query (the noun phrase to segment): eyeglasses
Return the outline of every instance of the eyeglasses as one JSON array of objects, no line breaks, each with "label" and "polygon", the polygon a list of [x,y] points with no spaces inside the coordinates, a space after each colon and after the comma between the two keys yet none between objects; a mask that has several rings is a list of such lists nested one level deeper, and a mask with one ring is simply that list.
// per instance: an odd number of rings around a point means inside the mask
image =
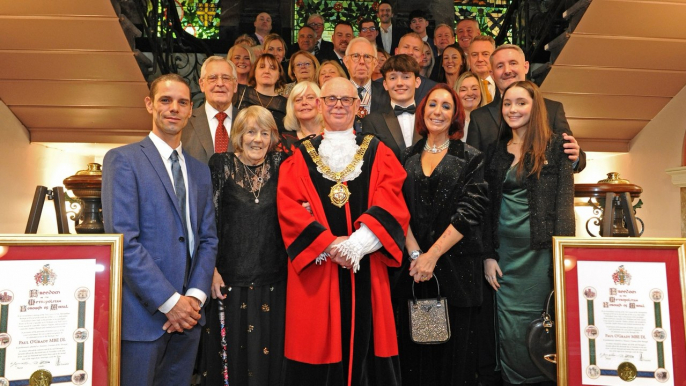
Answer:
[{"label": "eyeglasses", "polygon": [[373,32],[377,31],[377,28],[375,27],[364,27],[360,29],[360,32],[365,32],[363,33],[369,32]]},{"label": "eyeglasses", "polygon": [[320,98],[324,101],[324,105],[331,107],[336,106],[337,102],[340,101],[343,107],[344,106],[351,106],[357,98],[355,97],[345,96],[338,98],[340,97],[332,96],[325,96]]},{"label": "eyeglasses", "polygon": [[372,55],[366,54],[353,53],[348,55],[352,60],[356,62],[360,60],[360,58],[364,58],[365,65],[366,64],[370,64],[372,61],[378,59]]},{"label": "eyeglasses", "polygon": [[308,68],[313,64],[309,62],[303,62],[301,63],[296,63],[295,66],[299,68]]},{"label": "eyeglasses", "polygon": [[323,26],[323,24],[321,23],[310,23],[309,26],[313,28],[319,28]]},{"label": "eyeglasses", "polygon": [[221,79],[223,83],[230,83],[234,81],[235,79],[234,77],[227,75],[221,75],[221,76],[214,74],[206,76],[207,81],[211,84],[215,84]]}]

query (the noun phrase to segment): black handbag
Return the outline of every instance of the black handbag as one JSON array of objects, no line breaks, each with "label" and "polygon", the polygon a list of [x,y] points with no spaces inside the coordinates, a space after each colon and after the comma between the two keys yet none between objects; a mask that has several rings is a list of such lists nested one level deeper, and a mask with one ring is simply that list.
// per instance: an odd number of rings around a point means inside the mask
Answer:
[{"label": "black handbag", "polygon": [[422,344],[438,344],[447,342],[451,336],[447,300],[446,298],[440,296],[440,289],[438,280],[434,274],[437,286],[437,298],[417,299],[414,290],[414,280],[412,283],[412,295],[413,299],[408,300],[410,331],[411,340],[415,343]]},{"label": "black handbag", "polygon": [[551,380],[557,381],[556,351],[556,333],[553,320],[550,314],[550,304],[555,290],[552,290],[548,297],[545,308],[540,317],[532,321],[527,328],[526,342],[531,359],[538,369],[547,377]]}]

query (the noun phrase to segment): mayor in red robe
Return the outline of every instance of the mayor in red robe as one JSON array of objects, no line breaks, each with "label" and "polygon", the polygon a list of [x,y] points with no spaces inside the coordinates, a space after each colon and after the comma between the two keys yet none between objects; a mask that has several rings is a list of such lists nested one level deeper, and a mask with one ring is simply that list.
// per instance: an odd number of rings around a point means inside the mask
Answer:
[{"label": "mayor in red robe", "polygon": [[[402,193],[402,187],[406,174],[391,150],[375,138],[354,133],[351,126],[360,103],[355,89],[345,78],[334,78],[325,83],[318,102],[326,127],[325,134],[305,142],[282,164],[277,196],[278,214],[284,240],[289,255],[286,310],[285,367],[285,385],[337,386],[400,385],[400,378],[396,332],[390,295],[388,267],[400,267],[409,214]],[[342,184],[350,194],[341,194]]]}]

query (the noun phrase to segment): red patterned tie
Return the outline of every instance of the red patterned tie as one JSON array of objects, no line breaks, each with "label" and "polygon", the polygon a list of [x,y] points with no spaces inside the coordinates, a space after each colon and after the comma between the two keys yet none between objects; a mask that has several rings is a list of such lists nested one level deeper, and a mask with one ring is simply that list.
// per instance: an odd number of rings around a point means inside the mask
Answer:
[{"label": "red patterned tie", "polygon": [[229,137],[226,129],[224,125],[224,121],[227,116],[227,114],[223,112],[220,112],[215,115],[218,121],[217,129],[215,135],[215,153],[222,153],[228,150]]}]

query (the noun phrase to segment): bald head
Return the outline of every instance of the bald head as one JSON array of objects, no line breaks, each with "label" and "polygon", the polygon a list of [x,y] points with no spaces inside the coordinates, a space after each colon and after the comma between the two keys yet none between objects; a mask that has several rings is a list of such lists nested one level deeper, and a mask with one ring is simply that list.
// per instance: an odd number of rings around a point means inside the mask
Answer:
[{"label": "bald head", "polygon": [[[325,82],[321,90],[321,95],[324,103],[320,103],[319,108],[323,118],[326,129],[332,131],[343,131],[352,128],[356,112],[358,111],[360,103],[356,89],[348,79],[340,77],[336,77]],[[338,99],[343,98],[352,98],[352,104],[348,106],[344,105],[343,100],[335,100],[333,105],[329,105],[334,98]]]}]

